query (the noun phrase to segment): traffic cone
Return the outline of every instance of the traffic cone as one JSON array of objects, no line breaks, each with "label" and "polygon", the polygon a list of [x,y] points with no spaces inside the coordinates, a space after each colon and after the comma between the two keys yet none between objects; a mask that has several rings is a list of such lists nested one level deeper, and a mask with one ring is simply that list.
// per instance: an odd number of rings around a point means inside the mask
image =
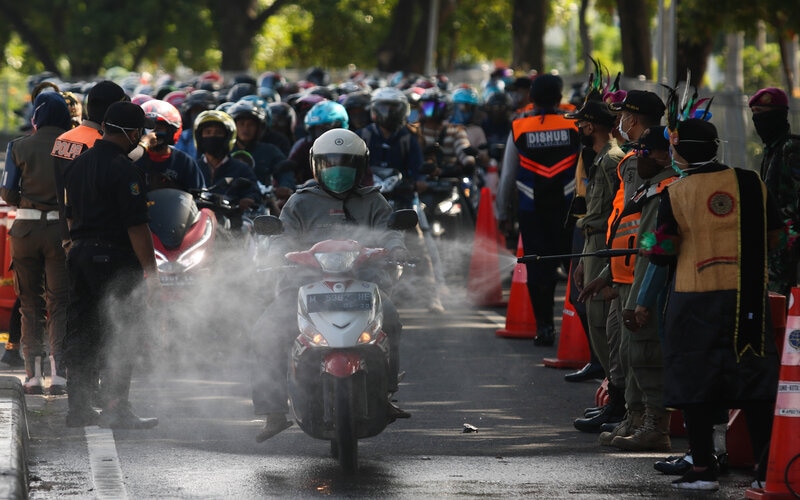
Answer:
[{"label": "traffic cone", "polygon": [[[568,279],[564,303],[557,354],[557,358],[544,358],[543,362],[545,367],[578,369],[583,367],[590,361],[591,355],[583,324],[575,308],[570,299],[571,279]],[[570,267],[569,276],[571,277],[572,271]]]},{"label": "traffic cone", "polygon": [[493,211],[493,197],[489,187],[484,187],[481,191],[468,278],[467,297],[472,304],[478,306],[498,306],[505,305],[500,274],[500,264],[499,253],[504,247],[504,242],[497,226]]},{"label": "traffic cone", "polygon": [[[537,330],[535,318],[527,284],[527,269],[525,264],[518,262],[515,266],[512,277],[509,300],[506,315],[506,328],[496,330],[496,336],[522,338],[535,338]],[[522,257],[524,253],[521,236],[520,235],[517,252],[517,258]]]},{"label": "traffic cone", "polygon": [[771,439],[765,486],[761,488],[749,488],[746,492],[746,498],[759,499],[794,498],[800,495],[800,421],[800,288],[794,287],[791,292],[781,359],[781,364]]}]

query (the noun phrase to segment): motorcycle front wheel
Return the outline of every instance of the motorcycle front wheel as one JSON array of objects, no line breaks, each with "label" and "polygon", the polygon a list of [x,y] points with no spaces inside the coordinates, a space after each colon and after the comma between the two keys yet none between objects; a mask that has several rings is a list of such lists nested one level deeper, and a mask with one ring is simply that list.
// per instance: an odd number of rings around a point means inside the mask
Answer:
[{"label": "motorcycle front wheel", "polygon": [[345,473],[350,474],[356,472],[358,459],[358,443],[352,405],[353,399],[351,379],[335,379],[334,386],[334,413],[336,433],[336,440],[331,442],[331,452],[337,451],[339,463]]}]

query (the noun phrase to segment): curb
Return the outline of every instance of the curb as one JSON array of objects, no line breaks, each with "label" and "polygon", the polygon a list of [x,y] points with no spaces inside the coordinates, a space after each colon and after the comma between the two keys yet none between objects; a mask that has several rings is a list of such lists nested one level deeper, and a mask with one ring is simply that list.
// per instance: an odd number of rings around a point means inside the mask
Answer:
[{"label": "curb", "polygon": [[28,499],[27,470],[27,449],[29,437],[26,416],[26,408],[25,397],[21,382],[18,378],[11,376],[0,376],[0,499]]}]

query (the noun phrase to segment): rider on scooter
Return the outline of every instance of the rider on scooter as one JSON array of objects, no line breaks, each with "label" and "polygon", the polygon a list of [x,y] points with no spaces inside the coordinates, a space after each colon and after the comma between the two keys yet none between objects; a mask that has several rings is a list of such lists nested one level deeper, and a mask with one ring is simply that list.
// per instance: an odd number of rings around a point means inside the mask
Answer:
[{"label": "rider on scooter", "polygon": [[155,121],[155,129],[147,130],[147,134],[140,143],[145,147],[146,153],[134,163],[141,169],[147,190],[162,188],[174,188],[186,191],[203,189],[205,185],[203,174],[196,161],[186,153],[175,148],[174,145],[179,138],[182,130],[182,121],[179,111],[173,106],[165,101],[153,99],[140,105],[147,116]]},{"label": "rider on scooter", "polygon": [[[390,205],[375,187],[358,187],[357,181],[363,174],[367,166],[369,153],[365,143],[357,134],[345,129],[335,129],[324,133],[314,143],[309,154],[316,185],[300,189],[289,198],[280,215],[284,228],[283,234],[274,238],[272,249],[282,254],[288,251],[308,248],[317,242],[332,238],[346,238],[356,240],[363,245],[386,248],[394,260],[403,261],[408,256],[401,233],[388,229],[387,224],[392,211]],[[288,411],[286,384],[288,353],[297,334],[297,328],[282,328],[296,323],[297,291],[302,282],[293,270],[278,281],[276,297],[260,317],[254,328],[254,348],[257,358],[253,390],[254,412],[266,416],[264,428],[256,435],[256,441],[261,442],[277,434],[293,424],[285,418]],[[397,391],[399,360],[399,339],[402,327],[397,311],[387,294],[382,293],[384,328],[390,343],[389,392]],[[390,416],[394,418],[409,418],[409,414],[394,405],[387,399]]]}]

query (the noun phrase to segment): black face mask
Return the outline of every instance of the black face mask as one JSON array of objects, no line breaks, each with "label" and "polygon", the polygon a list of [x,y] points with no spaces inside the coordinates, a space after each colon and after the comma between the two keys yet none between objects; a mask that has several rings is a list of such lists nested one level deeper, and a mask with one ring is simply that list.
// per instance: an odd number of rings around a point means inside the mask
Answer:
[{"label": "black face mask", "polygon": [[581,133],[581,137],[580,138],[582,145],[583,145],[587,147],[593,147],[594,143],[594,135],[590,134],[591,135],[586,135]]},{"label": "black face mask", "polygon": [[787,120],[788,110],[784,109],[775,109],[753,114],[753,122],[757,133],[765,144],[769,144],[784,134],[789,130],[789,125]]},{"label": "black face mask", "polygon": [[205,137],[201,138],[200,148],[203,152],[207,153],[216,158],[223,158],[229,153],[229,140],[225,137],[213,136],[211,137]]}]

